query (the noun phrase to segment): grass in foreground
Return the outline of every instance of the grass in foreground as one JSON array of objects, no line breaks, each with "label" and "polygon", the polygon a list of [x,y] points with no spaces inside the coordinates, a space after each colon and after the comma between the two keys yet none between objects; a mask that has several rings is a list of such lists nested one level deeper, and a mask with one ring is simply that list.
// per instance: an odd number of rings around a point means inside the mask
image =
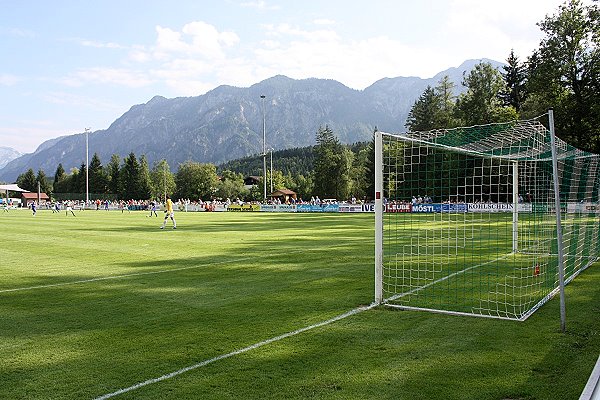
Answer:
[{"label": "grass in foreground", "polygon": [[[373,300],[373,228],[372,215],[246,214],[177,213],[178,230],[159,231],[161,218],[147,218],[144,213],[85,211],[73,219],[41,210],[35,218],[25,211],[0,215],[0,224],[5,234],[0,250],[0,399],[92,399],[335,316]],[[377,309],[367,311],[323,327],[225,359],[116,397],[123,399],[335,398],[422,399],[578,399],[600,350],[600,267],[594,265],[567,287],[567,334],[559,333],[558,300],[551,301],[524,323]]]}]

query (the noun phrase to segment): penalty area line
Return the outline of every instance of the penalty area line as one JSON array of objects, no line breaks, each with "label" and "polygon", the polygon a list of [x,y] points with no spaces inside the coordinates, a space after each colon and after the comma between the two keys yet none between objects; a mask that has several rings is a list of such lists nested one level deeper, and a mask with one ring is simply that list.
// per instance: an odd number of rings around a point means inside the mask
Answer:
[{"label": "penalty area line", "polygon": [[302,333],[313,329],[328,325],[351,316],[371,309],[378,306],[374,303],[368,306],[359,307],[345,313],[324,321],[289,332],[228,353],[220,355],[170,373],[163,375],[159,377],[150,379],[99,397],[94,400],[104,400],[156,383],[173,378],[177,376],[223,359],[229,358],[267,345]]}]

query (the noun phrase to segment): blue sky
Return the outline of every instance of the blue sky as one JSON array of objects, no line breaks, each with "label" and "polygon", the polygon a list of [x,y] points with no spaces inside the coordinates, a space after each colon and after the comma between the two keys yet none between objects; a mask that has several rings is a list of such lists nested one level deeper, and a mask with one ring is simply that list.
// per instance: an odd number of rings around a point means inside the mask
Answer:
[{"label": "blue sky", "polygon": [[88,126],[93,131],[106,128],[133,105],[147,102],[155,95],[171,97],[200,95],[222,84],[246,87],[279,73],[297,79],[313,77],[335,79],[352,88],[361,89],[384,77],[413,76],[428,78],[467,59],[488,58],[504,62],[511,49],[523,60],[536,48],[543,36],[536,25],[546,14],[555,14],[562,0],[506,0],[502,1],[472,0],[323,0],[285,1],[263,0],[179,0],[170,2],[154,0],[100,1],[32,0],[26,1],[0,0],[0,145],[32,153],[43,141],[60,136],[83,132]]}]

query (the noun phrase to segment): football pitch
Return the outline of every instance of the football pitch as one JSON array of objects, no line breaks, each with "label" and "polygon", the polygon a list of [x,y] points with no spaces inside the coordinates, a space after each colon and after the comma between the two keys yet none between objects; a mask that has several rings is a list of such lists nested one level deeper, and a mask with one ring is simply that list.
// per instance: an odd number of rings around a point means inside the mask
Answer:
[{"label": "football pitch", "polygon": [[177,231],[169,224],[161,231],[162,215],[147,218],[147,212],[93,211],[76,212],[76,217],[40,210],[34,218],[26,209],[0,213],[0,379],[0,399],[479,399],[578,399],[600,352],[600,264],[593,265],[566,287],[567,333],[561,334],[558,299],[551,300],[525,322],[498,320],[369,307],[374,297],[374,219],[372,214],[237,213],[176,213]]}]

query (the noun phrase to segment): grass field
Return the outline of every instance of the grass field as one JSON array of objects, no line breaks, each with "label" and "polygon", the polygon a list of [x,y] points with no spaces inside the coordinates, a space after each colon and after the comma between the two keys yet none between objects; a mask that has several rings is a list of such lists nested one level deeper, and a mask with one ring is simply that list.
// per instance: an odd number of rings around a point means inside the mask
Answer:
[{"label": "grass field", "polygon": [[525,322],[506,321],[392,310],[384,307],[365,310],[336,321],[269,342],[274,338],[321,323],[371,303],[373,296],[373,214],[176,213],[178,229],[159,230],[161,218],[148,218],[144,212],[84,211],[72,217],[43,210],[34,217],[28,211],[1,212],[0,277],[0,399],[92,399],[113,397],[119,399],[269,399],[321,398],[342,399],[578,399],[600,351],[600,264],[590,267],[567,287],[567,334],[559,333],[558,299],[549,302]]}]

